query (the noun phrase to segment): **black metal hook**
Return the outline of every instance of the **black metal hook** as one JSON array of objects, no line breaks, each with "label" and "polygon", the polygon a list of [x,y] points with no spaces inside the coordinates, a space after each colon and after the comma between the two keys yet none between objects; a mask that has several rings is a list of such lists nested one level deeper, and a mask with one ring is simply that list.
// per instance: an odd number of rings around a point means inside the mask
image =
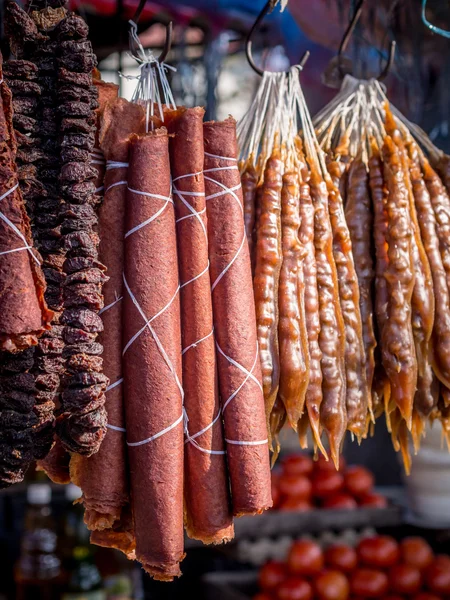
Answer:
[{"label": "black metal hook", "polygon": [[[163,49],[157,60],[160,63],[164,62],[171,49],[173,40],[173,24],[171,20],[166,26],[166,35]],[[140,0],[139,4],[133,17],[131,20],[137,27],[137,24],[141,15],[147,0]]]},{"label": "black metal hook", "polygon": [[[257,66],[253,58],[252,51],[252,36],[264,18],[270,11],[272,1],[268,0],[255,21],[248,34],[246,40],[245,49],[246,55],[248,62],[251,67],[258,75],[262,76],[265,72]],[[302,70],[310,55],[310,51],[306,51],[302,57],[299,65]]]},{"label": "black metal hook", "polygon": [[[338,52],[338,64],[339,70],[342,76],[346,74],[343,68],[342,61],[342,57],[346,50],[351,37],[361,16],[365,0],[360,0],[360,1],[355,11],[354,15],[347,28],[342,39]],[[392,41],[390,46],[388,59],[384,68],[376,78],[379,81],[384,80],[390,72],[394,62],[396,50],[396,42]]]}]

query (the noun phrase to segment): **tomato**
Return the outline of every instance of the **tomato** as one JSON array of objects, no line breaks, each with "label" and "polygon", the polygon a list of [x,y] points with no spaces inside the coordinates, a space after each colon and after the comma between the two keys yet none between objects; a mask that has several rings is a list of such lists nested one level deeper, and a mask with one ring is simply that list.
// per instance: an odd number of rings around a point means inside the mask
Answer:
[{"label": "tomato", "polygon": [[337,493],[325,499],[323,504],[324,508],[343,509],[354,509],[358,507],[356,500],[351,496],[347,494],[343,493]]},{"label": "tomato", "polygon": [[252,600],[272,600],[272,598],[269,594],[265,593],[259,593],[255,595]]},{"label": "tomato", "polygon": [[357,547],[357,551],[360,561],[367,566],[384,568],[389,567],[397,563],[399,558],[400,553],[398,543],[392,537],[386,536],[376,536],[361,540]]},{"label": "tomato", "polygon": [[282,474],[279,479],[278,486],[279,491],[282,496],[309,499],[311,496],[312,485],[310,481],[306,476],[298,475]]},{"label": "tomato", "polygon": [[312,482],[312,491],[314,496],[318,498],[325,498],[341,491],[344,485],[344,480],[343,475],[335,471],[317,471],[313,477]]},{"label": "tomato", "polygon": [[440,597],[434,594],[427,592],[421,592],[413,596],[412,600],[442,600]]},{"label": "tomato", "polygon": [[359,497],[358,499],[361,506],[371,507],[378,508],[383,508],[387,507],[388,503],[386,498],[379,494],[373,492],[369,492]]},{"label": "tomato", "polygon": [[349,546],[342,544],[337,544],[329,547],[326,551],[324,556],[326,565],[331,568],[347,573],[352,571],[357,567],[358,559],[355,549]]},{"label": "tomato", "polygon": [[334,570],[327,570],[320,574],[315,580],[314,589],[315,587],[315,597],[319,600],[347,600],[350,590],[349,583],[345,575],[338,571]]},{"label": "tomato", "polygon": [[374,485],[374,477],[370,471],[364,467],[355,465],[347,468],[344,474],[345,486],[348,492],[355,497],[359,497],[371,491]]},{"label": "tomato", "polygon": [[293,543],[289,552],[287,560],[287,566],[291,573],[306,576],[313,576],[319,573],[323,569],[324,563],[324,558],[321,548],[314,542],[306,540],[300,540]]},{"label": "tomato", "polygon": [[284,473],[295,475],[310,475],[313,470],[313,461],[311,457],[305,454],[293,454],[285,457],[282,461],[282,465]]},{"label": "tomato", "polygon": [[410,537],[403,540],[400,545],[401,558],[403,562],[424,571],[433,561],[434,555],[431,547],[423,538],[417,537]]},{"label": "tomato", "polygon": [[[319,455],[317,459],[314,464],[314,471],[330,471],[334,473],[336,472],[336,468],[333,461],[330,459],[327,461],[323,455]],[[339,458],[339,471],[343,471],[345,468],[345,460],[341,455]]]},{"label": "tomato", "polygon": [[389,583],[387,575],[383,572],[378,570],[365,568],[358,568],[351,575],[350,583],[352,594],[366,598],[376,598],[384,596],[387,592],[389,587]]},{"label": "tomato", "polygon": [[258,578],[259,587],[264,591],[271,591],[277,588],[281,582],[285,580],[287,576],[287,570],[284,563],[277,561],[268,561],[260,570]]},{"label": "tomato", "polygon": [[281,511],[288,511],[305,512],[310,510],[314,507],[309,501],[302,498],[289,497],[280,502],[277,508]]},{"label": "tomato", "polygon": [[432,593],[446,596],[450,595],[450,557],[443,555],[438,555],[427,569],[425,573],[426,581],[428,587]]},{"label": "tomato", "polygon": [[415,594],[421,590],[422,578],[419,569],[407,564],[397,564],[392,567],[389,572],[390,587],[392,591],[402,595],[408,595]]},{"label": "tomato", "polygon": [[276,591],[276,596],[277,600],[312,600],[313,594],[311,585],[305,579],[298,577],[290,577],[281,583]]}]

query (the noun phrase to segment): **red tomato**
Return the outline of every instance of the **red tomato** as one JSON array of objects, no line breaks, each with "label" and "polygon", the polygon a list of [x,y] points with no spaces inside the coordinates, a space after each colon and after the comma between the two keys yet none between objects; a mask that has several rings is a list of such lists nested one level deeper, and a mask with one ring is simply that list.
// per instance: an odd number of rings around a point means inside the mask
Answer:
[{"label": "red tomato", "polygon": [[386,498],[379,494],[372,492],[363,495],[358,498],[360,506],[379,508],[383,508],[387,507],[388,503]]},{"label": "red tomato", "polygon": [[276,591],[276,596],[277,600],[312,600],[313,594],[311,585],[305,579],[298,577],[290,577],[281,583]]},{"label": "red tomato", "polygon": [[374,478],[371,472],[364,467],[355,465],[347,468],[344,474],[345,485],[348,492],[355,497],[359,497],[371,491],[374,485]]},{"label": "red tomato", "polygon": [[387,592],[389,587],[389,583],[387,575],[383,572],[378,570],[365,568],[358,568],[351,575],[350,583],[352,594],[366,598],[376,598],[384,596]]},{"label": "red tomato", "polygon": [[431,547],[423,538],[417,537],[410,537],[404,539],[400,544],[400,549],[402,562],[403,562],[419,569],[419,570],[423,570],[429,566],[433,561],[434,555]]},{"label": "red tomato", "polygon": [[[330,471],[334,473],[336,472],[336,468],[333,461],[330,459],[327,461],[323,455],[319,455],[317,459],[314,464],[314,469],[317,471]],[[346,463],[344,458],[341,455],[339,458],[339,471],[344,471]]]},{"label": "red tomato", "polygon": [[419,569],[406,564],[397,564],[392,567],[389,572],[390,587],[392,591],[401,595],[410,595],[415,594],[421,590],[422,578]]},{"label": "red tomato", "polygon": [[311,496],[312,485],[310,481],[306,476],[300,475],[283,474],[279,477],[278,486],[279,491],[282,496],[309,499]]},{"label": "red tomato", "polygon": [[350,590],[349,583],[345,575],[338,571],[332,570],[328,570],[318,575],[318,576],[315,580],[314,589],[315,587],[315,597],[319,600],[347,600]]},{"label": "red tomato", "polygon": [[253,595],[253,600],[272,600],[272,596],[266,593],[259,593],[254,596]]},{"label": "red tomato", "polygon": [[302,498],[289,497],[280,502],[277,508],[281,511],[288,511],[305,512],[310,510],[314,507],[309,501]]},{"label": "red tomato", "polygon": [[295,475],[310,475],[313,470],[313,461],[311,457],[305,454],[293,454],[285,457],[282,461],[282,465],[284,473]]},{"label": "red tomato", "polygon": [[312,483],[312,487],[313,495],[318,498],[325,498],[335,494],[342,490],[344,483],[343,475],[335,471],[319,471],[313,476]]},{"label": "red tomato", "polygon": [[347,494],[343,493],[337,493],[325,499],[323,504],[324,508],[343,509],[354,509],[358,507],[356,500],[351,496]]},{"label": "red tomato", "polygon": [[287,566],[291,573],[299,575],[310,576],[314,576],[322,571],[324,563],[324,559],[321,548],[314,542],[306,540],[300,540],[295,542],[294,542],[290,549],[287,560]]},{"label": "red tomato", "polygon": [[391,536],[376,536],[361,540],[357,547],[357,551],[360,561],[367,566],[383,568],[392,566],[398,562],[400,552],[397,542]]},{"label": "red tomato", "polygon": [[431,592],[440,595],[446,596],[450,595],[450,557],[443,555],[438,555],[427,569],[425,573],[426,581],[427,585]]},{"label": "red tomato", "polygon": [[336,544],[328,548],[325,553],[325,564],[329,567],[347,573],[352,571],[357,567],[358,559],[355,549],[349,546],[342,544]]},{"label": "red tomato", "polygon": [[421,592],[413,596],[412,600],[443,600],[438,596],[434,594],[427,592]]},{"label": "red tomato", "polygon": [[281,582],[285,580],[287,576],[287,570],[284,563],[277,561],[269,561],[260,570],[258,578],[259,587],[264,591],[268,591],[269,592],[277,588]]}]

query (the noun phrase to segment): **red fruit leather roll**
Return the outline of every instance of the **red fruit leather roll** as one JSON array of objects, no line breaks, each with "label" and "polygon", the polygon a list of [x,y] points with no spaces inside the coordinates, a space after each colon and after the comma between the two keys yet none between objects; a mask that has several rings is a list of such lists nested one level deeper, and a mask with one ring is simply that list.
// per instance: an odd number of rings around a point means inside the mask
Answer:
[{"label": "red fruit leather roll", "polygon": [[96,530],[92,531],[90,538],[91,543],[102,547],[118,549],[124,553],[130,561],[136,559],[135,552],[135,542],[134,527],[130,505],[128,504],[121,513],[121,518],[113,524],[112,528],[101,530]]},{"label": "red fruit leather roll", "polygon": [[54,444],[46,457],[42,460],[38,461],[36,470],[45,472],[48,477],[55,483],[60,484],[69,484],[71,479],[69,470],[70,454],[65,449],[57,437]]},{"label": "red fruit leather roll", "polygon": [[[120,520],[122,509],[129,501],[123,397],[122,350],[122,311],[126,190],[129,139],[132,133],[144,132],[144,112],[142,108],[123,99],[117,99],[106,106],[103,113],[100,134],[100,145],[107,161],[106,168],[104,199],[98,211],[99,259],[107,268],[109,279],[103,286],[104,308],[99,313],[103,321],[104,329],[98,340],[103,346],[103,371],[111,381],[106,391],[106,407],[108,415],[107,433],[98,452],[90,457],[72,456],[70,467],[72,481],[82,488],[85,510],[85,522],[90,530],[102,530],[110,528]],[[121,538],[114,535],[114,548]],[[128,538],[124,538],[126,551],[128,547]],[[108,536],[103,536],[104,542]]]},{"label": "red fruit leather roll", "polygon": [[150,575],[159,580],[171,580],[180,574],[179,562],[183,559],[183,459],[184,449],[183,426],[183,392],[181,384],[182,365],[178,270],[174,208],[171,193],[168,135],[165,127],[141,136],[132,136],[130,144],[126,217],[123,321],[124,331],[123,363],[128,454],[130,464],[132,507],[135,523],[136,557]]},{"label": "red fruit leather roll", "polygon": [[103,81],[99,73],[96,69],[94,72],[93,81],[98,93],[98,107],[95,112],[96,114],[96,119],[95,146],[92,152],[91,163],[97,172],[97,176],[95,180],[96,189],[96,193],[102,196],[104,191],[105,161],[105,157],[100,145],[99,141],[102,116],[107,103],[114,102],[118,95],[119,86],[115,84]]},{"label": "red fruit leather roll", "polygon": [[231,117],[222,122],[208,122],[204,124],[204,145],[205,151],[204,172],[208,226],[210,269],[219,379],[231,489],[233,512],[235,516],[260,513],[272,506],[268,440],[256,330],[256,321],[249,251],[245,232],[241,184],[237,163],[237,150],[235,121]]},{"label": "red fruit leather roll", "polygon": [[182,344],[184,403],[188,421],[186,425],[184,502],[185,506],[185,527],[189,537],[208,543],[219,543],[233,539],[234,533],[224,447],[217,378],[208,252],[204,179],[202,171],[204,158],[203,139],[203,109],[198,107],[188,109],[182,108],[166,113],[165,118],[170,133],[175,135],[170,139],[170,156],[177,229],[182,332]]},{"label": "red fruit leather roll", "polygon": [[47,308],[44,298],[45,282],[41,269],[41,261],[39,255],[32,246],[32,239],[29,221],[18,184],[14,153],[16,145],[11,124],[11,92],[4,82],[0,86],[0,262],[0,350],[17,352],[36,344],[39,336],[49,328],[54,313]]}]

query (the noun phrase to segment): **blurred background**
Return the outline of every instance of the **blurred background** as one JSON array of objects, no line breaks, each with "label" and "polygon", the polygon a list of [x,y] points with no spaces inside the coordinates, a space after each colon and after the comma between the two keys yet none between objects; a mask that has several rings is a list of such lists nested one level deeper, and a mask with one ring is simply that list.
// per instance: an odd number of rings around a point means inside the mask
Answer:
[{"label": "blurred background", "polygon": [[[362,534],[386,530],[399,539],[412,532],[424,536],[437,552],[448,551],[450,528],[450,462],[442,444],[439,426],[429,432],[407,482],[383,421],[379,419],[374,436],[361,445],[347,440],[343,453],[347,464],[365,467],[357,473],[365,482],[363,492],[354,491],[345,470],[328,492],[320,492],[320,482],[328,477],[316,466],[285,473],[285,466],[275,469],[274,490],[278,506],[269,514],[236,523],[236,541],[225,548],[212,549],[189,542],[181,580],[172,584],[158,584],[143,576],[142,570],[115,552],[90,546],[80,506],[75,503],[80,493],[77,487],[50,485],[44,474],[30,470],[25,483],[0,493],[0,598],[90,600],[141,598],[206,598],[243,600],[253,593],[234,585],[236,573],[246,570],[253,572],[269,558],[283,557],[293,540],[306,533],[325,545],[336,539],[355,544]],[[261,0],[166,0],[159,2],[146,2],[137,24],[142,45],[158,53],[164,44],[167,23],[174,22],[174,41],[167,63],[176,69],[168,73],[177,104],[205,106],[207,119],[222,119],[231,113],[237,120],[246,112],[260,79],[248,64],[244,53],[245,37],[265,3]],[[375,76],[385,63],[392,39],[397,43],[395,62],[386,82],[389,98],[409,119],[424,128],[438,147],[450,152],[449,123],[450,101],[450,39],[433,31],[423,18],[423,0],[367,0],[347,52],[346,69],[358,78]],[[253,35],[255,61],[267,70],[285,70],[308,50],[312,54],[300,78],[312,116],[336,95],[335,55],[357,3],[352,0],[290,0],[282,13],[278,5]],[[70,7],[82,15],[89,24],[91,39],[103,79],[119,83],[122,95],[131,99],[138,69],[128,47],[128,22],[136,12],[137,0],[74,0]],[[427,22],[444,30],[450,30],[450,3],[442,0],[427,0],[425,14]],[[288,455],[300,452],[295,434],[285,431],[280,465],[295,463]],[[345,498],[336,504],[328,500],[336,492]],[[2,50],[7,58],[8,50],[2,36]]]}]

